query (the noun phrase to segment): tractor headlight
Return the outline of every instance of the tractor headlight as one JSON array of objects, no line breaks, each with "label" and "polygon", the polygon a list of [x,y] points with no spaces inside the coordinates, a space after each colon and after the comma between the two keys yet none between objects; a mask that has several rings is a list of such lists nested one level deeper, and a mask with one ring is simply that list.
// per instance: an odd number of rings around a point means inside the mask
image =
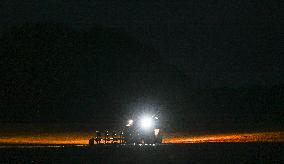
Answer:
[{"label": "tractor headlight", "polygon": [[154,126],[154,122],[152,117],[146,116],[145,116],[141,118],[140,122],[140,126],[141,128],[146,130],[152,128]]},{"label": "tractor headlight", "polygon": [[132,126],[134,121],[131,119],[129,121],[128,119],[128,124],[125,126]]}]

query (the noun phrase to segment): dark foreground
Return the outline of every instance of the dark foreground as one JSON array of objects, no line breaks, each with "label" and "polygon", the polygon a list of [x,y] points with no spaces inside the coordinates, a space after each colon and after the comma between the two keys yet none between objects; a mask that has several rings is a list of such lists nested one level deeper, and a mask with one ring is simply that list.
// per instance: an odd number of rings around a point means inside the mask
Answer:
[{"label": "dark foreground", "polygon": [[283,143],[204,143],[202,144],[179,144],[150,146],[116,146],[112,145],[104,146],[95,146],[91,147],[87,146],[10,146],[0,146],[0,155],[1,163],[126,163],[186,163],[283,163]]}]

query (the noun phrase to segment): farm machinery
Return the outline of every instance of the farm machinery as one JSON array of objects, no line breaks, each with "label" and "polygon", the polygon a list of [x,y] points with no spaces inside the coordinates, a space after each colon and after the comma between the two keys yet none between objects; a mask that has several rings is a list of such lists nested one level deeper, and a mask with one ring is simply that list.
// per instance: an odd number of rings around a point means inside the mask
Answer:
[{"label": "farm machinery", "polygon": [[144,115],[137,117],[132,118],[127,121],[126,125],[122,126],[121,130],[113,131],[96,131],[96,135],[95,137],[90,139],[89,141],[89,145],[100,144],[116,144],[133,145],[140,144],[138,145],[145,144],[143,145],[152,144],[161,144],[162,142],[162,137],[161,130],[159,122],[159,119],[157,114],[153,115]]}]

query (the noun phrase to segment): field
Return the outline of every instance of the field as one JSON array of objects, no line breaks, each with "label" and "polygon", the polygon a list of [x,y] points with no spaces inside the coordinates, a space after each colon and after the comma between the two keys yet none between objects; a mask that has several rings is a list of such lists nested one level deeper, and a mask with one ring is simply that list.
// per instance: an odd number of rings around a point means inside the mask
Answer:
[{"label": "field", "polygon": [[134,146],[118,145],[101,145],[87,146],[88,140],[94,133],[65,133],[38,133],[40,134],[27,133],[15,135],[6,133],[0,137],[0,155],[1,163],[283,163],[283,132],[266,132],[244,133],[213,134],[203,135],[190,135],[183,133],[179,133],[165,134],[162,145],[138,145]]},{"label": "field", "polygon": [[54,146],[14,146],[2,146],[0,149],[0,155],[1,163],[176,163],[253,163],[283,163],[283,143],[258,143],[252,142],[254,143],[212,143],[190,144],[168,144],[152,146],[127,146],[109,145],[81,146],[68,145]]}]

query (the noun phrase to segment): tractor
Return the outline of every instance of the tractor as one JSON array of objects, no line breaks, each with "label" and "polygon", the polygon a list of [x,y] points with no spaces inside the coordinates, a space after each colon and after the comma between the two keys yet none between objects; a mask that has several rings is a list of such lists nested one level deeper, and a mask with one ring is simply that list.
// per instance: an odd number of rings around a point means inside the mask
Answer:
[{"label": "tractor", "polygon": [[126,125],[122,126],[121,130],[115,131],[103,131],[105,132],[96,131],[96,137],[89,140],[89,144],[91,145],[98,144],[115,144],[136,145],[146,145],[161,144],[162,142],[162,137],[160,125],[158,115],[156,114],[154,115],[144,115],[137,117],[132,118],[127,121]]}]

